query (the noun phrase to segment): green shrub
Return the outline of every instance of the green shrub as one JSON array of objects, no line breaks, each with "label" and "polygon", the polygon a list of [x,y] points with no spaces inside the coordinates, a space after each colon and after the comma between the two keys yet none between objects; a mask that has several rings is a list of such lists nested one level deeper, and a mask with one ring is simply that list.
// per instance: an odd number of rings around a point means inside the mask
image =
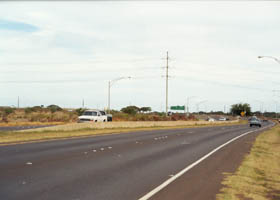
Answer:
[{"label": "green shrub", "polygon": [[32,108],[28,107],[24,109],[25,114],[31,114],[29,113],[33,112]]},{"label": "green shrub", "polygon": [[56,105],[51,105],[47,106],[47,109],[51,111],[53,113],[58,111],[62,111],[63,109],[60,107]]},{"label": "green shrub", "polygon": [[124,113],[125,113],[129,114],[134,115],[139,112],[139,108],[136,106],[128,106],[123,108],[120,110]]},{"label": "green shrub", "polygon": [[74,111],[76,112],[78,116],[81,116],[84,112],[86,109],[82,108],[79,108]]},{"label": "green shrub", "polygon": [[3,111],[4,111],[4,115],[8,116],[10,114],[14,113],[15,109],[10,107],[5,107]]}]

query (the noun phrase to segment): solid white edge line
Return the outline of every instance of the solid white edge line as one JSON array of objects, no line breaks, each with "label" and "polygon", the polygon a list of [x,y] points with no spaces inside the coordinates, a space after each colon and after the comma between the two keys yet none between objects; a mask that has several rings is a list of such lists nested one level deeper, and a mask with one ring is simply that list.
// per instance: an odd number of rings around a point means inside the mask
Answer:
[{"label": "solid white edge line", "polygon": [[137,200],[147,200],[157,193],[172,182],[181,176],[192,168],[197,165],[204,160],[219,150],[225,146],[238,139],[248,134],[253,132],[262,130],[270,127],[270,126],[250,131],[244,133],[232,139],[216,148],[204,156],[199,159],[179,172],[175,175],[168,179],[160,185],[142,197]]}]

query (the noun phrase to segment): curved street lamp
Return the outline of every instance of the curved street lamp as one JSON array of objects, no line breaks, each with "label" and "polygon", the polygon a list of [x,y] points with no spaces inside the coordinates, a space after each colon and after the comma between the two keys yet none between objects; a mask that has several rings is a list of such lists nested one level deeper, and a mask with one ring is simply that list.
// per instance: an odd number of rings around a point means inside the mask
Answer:
[{"label": "curved street lamp", "polygon": [[187,116],[189,116],[189,100],[197,97],[195,96],[189,96],[191,97],[187,97],[187,107],[186,105],[187,111]]},{"label": "curved street lamp", "polygon": [[120,80],[124,79],[128,79],[132,78],[129,76],[127,77],[120,77],[109,81],[108,86],[108,111],[106,112],[110,113],[110,94],[111,86],[115,85],[113,84]]},{"label": "curved street lamp", "polygon": [[262,115],[263,112],[264,102],[259,100],[255,100],[257,99],[253,100],[260,103],[260,112],[262,116],[263,114]]},{"label": "curved street lamp", "polygon": [[278,102],[277,101],[273,101],[275,104],[275,117],[277,120],[277,114],[278,106]]},{"label": "curved street lamp", "polygon": [[269,58],[274,60],[280,64],[280,60],[278,58],[271,56],[258,56],[259,59],[264,58]]},{"label": "curved street lamp", "polygon": [[199,105],[203,103],[207,102],[207,100],[204,100],[199,102],[196,104],[197,110],[198,115],[199,113]]}]

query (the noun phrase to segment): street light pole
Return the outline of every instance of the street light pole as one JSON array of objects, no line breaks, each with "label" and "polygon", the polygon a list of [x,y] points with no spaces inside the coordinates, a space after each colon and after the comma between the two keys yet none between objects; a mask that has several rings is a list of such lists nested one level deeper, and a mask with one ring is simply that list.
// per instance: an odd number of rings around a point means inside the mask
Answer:
[{"label": "street light pole", "polygon": [[111,81],[109,81],[108,84],[108,111],[106,112],[110,113],[110,91],[111,85]]},{"label": "street light pole", "polygon": [[278,108],[277,110],[278,106],[278,102],[277,101],[273,101],[275,104],[275,117],[277,120],[277,112]]},{"label": "street light pole", "polygon": [[197,108],[197,112],[199,115],[199,105],[206,102],[208,100],[203,100],[205,101],[201,101],[196,104]]},{"label": "street light pole", "polygon": [[127,77],[120,77],[109,81],[108,84],[108,111],[106,112],[110,113],[110,97],[111,99],[110,94],[111,88],[115,82],[116,82],[123,79],[128,79],[132,78],[129,76]]},{"label": "street light pole", "polygon": [[260,114],[263,115],[263,112],[264,102],[259,100],[254,100],[260,103]]},{"label": "street light pole", "polygon": [[187,97],[187,116],[189,116],[189,100],[196,97],[197,96],[190,96],[192,97]]},{"label": "street light pole", "polygon": [[264,58],[269,58],[274,60],[280,64],[280,60],[278,58],[271,56],[258,56],[259,59]]}]

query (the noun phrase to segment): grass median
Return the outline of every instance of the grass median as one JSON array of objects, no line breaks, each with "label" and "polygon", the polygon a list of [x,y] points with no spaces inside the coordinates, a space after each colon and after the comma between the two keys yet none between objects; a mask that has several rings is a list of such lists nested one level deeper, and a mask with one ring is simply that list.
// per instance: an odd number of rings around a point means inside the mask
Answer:
[{"label": "grass median", "polygon": [[178,121],[172,122],[168,121],[166,122],[121,122],[99,123],[89,123],[61,125],[53,127],[35,129],[19,131],[7,132],[0,132],[0,145],[4,145],[14,143],[30,142],[39,141],[58,139],[62,139],[80,137],[96,136],[97,135],[111,134],[140,131],[151,130],[167,129],[186,128],[208,126],[221,126],[239,124],[244,122],[233,121],[229,122],[218,122],[182,121]]},{"label": "grass median", "polygon": [[250,152],[245,158],[241,165],[238,169],[234,174],[226,174],[226,179],[221,183],[225,186],[221,189],[221,193],[217,195],[217,200],[275,200],[280,199],[280,126],[278,125],[270,130],[266,131],[258,136]]}]

